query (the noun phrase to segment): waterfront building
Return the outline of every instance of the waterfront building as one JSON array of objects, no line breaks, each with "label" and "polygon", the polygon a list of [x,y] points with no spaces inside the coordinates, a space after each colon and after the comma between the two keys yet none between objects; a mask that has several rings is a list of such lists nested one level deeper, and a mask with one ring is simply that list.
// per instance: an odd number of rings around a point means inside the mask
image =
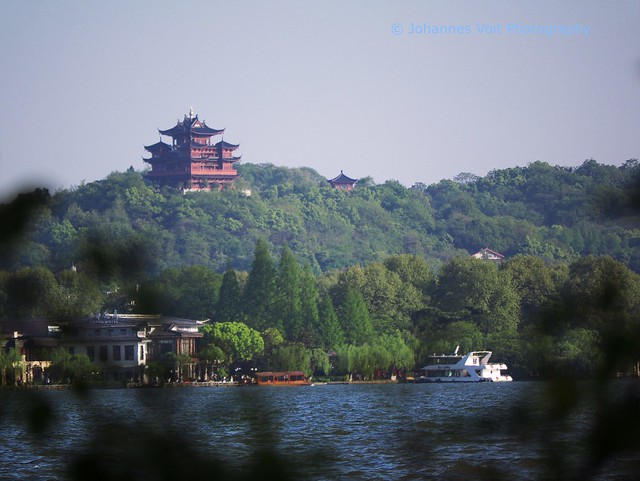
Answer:
[{"label": "waterfront building", "polygon": [[354,179],[349,177],[344,174],[342,170],[340,174],[332,179],[328,179],[328,181],[333,188],[336,189],[350,191],[354,189],[358,179]]},{"label": "waterfront building", "polygon": [[[148,174],[148,178],[160,184],[179,187],[187,191],[193,191],[219,189],[232,183],[238,174],[234,164],[242,158],[234,154],[240,145],[230,143],[224,140],[225,129],[216,129],[210,127],[191,110],[182,121],[178,121],[174,127],[166,130],[158,130],[161,137],[160,141],[151,145],[144,146],[145,150],[151,154],[151,158],[142,158],[151,165],[151,170]],[[162,142],[162,136],[172,138],[171,143]],[[219,136],[220,140],[214,144],[211,139]]]},{"label": "waterfront building", "polygon": [[114,314],[99,314],[87,319],[55,321],[51,320],[26,320],[0,321],[1,347],[7,349],[15,346],[23,356],[21,381],[27,383],[45,383],[52,365],[53,350],[63,348],[73,355],[87,355],[94,377],[107,381],[148,383],[149,362],[154,362],[165,367],[167,378],[180,379],[195,379],[198,374],[199,362],[197,358],[200,340],[203,336],[199,329],[206,321],[173,318],[156,315]]},{"label": "waterfront building", "polygon": [[59,342],[59,346],[67,349],[71,355],[86,354],[92,366],[93,371],[100,374],[103,379],[109,381],[134,381],[141,382],[144,378],[144,371],[147,359],[148,346],[151,341],[147,338],[145,318],[126,316],[114,315],[101,315],[67,324],[64,329],[64,333]]},{"label": "waterfront building", "polygon": [[15,368],[11,374],[15,377],[14,383],[43,383],[46,378],[46,373],[51,366],[51,351],[59,346],[56,335],[60,328],[47,320],[39,319],[28,319],[22,320],[8,319],[0,321],[0,349],[8,350],[15,347],[21,355],[20,365]]}]

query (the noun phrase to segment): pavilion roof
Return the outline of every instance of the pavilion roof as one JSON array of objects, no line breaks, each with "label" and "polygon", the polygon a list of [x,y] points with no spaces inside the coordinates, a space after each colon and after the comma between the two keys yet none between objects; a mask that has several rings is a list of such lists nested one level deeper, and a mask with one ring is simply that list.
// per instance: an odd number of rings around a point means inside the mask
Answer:
[{"label": "pavilion roof", "polygon": [[347,176],[341,171],[340,175],[332,179],[329,179],[329,182],[334,183],[355,184],[358,180],[359,179],[354,179]]}]

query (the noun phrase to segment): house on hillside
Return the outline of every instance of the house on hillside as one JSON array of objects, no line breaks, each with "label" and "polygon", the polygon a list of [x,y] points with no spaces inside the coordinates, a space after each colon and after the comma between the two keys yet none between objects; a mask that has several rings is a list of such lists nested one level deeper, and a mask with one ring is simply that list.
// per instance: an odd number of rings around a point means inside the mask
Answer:
[{"label": "house on hillside", "polygon": [[486,247],[471,256],[471,257],[482,260],[487,261],[492,261],[498,263],[502,262],[505,258],[505,256],[497,252],[492,250]]}]

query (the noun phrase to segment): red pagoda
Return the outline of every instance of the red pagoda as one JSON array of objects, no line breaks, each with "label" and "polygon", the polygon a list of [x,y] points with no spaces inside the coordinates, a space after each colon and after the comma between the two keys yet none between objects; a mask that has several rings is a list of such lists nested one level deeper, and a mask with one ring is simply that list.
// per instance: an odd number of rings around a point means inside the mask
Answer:
[{"label": "red pagoda", "polygon": [[328,181],[333,188],[336,189],[350,191],[354,189],[358,179],[354,179],[347,176],[341,171],[340,175],[332,179],[328,179]]},{"label": "red pagoda", "polygon": [[212,129],[190,109],[189,114],[184,116],[184,120],[177,122],[175,126],[167,130],[159,130],[160,135],[173,138],[171,144],[166,143],[161,140],[153,145],[144,146],[145,150],[151,153],[151,158],[143,160],[151,165],[151,170],[148,174],[148,178],[163,184],[179,187],[185,190],[205,190],[218,189],[233,182],[238,175],[233,164],[241,159],[241,156],[234,156],[234,152],[239,145],[227,143],[222,136],[219,142],[212,144],[211,138],[220,135],[224,134],[225,129]]}]

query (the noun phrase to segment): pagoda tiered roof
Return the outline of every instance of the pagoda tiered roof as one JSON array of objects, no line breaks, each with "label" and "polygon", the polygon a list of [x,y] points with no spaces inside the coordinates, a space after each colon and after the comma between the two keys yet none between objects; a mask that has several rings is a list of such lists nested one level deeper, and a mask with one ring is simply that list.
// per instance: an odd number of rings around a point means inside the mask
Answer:
[{"label": "pagoda tiered roof", "polygon": [[163,150],[170,151],[172,148],[172,146],[161,141],[151,145],[145,146],[144,145],[144,149],[152,153],[155,153],[165,151]]},{"label": "pagoda tiered roof", "polygon": [[174,127],[166,130],[159,130],[160,134],[173,137],[181,136],[188,133],[192,135],[209,137],[210,136],[223,134],[226,129],[215,129],[208,127],[204,121],[200,121],[197,115],[188,117],[185,114],[184,121],[178,121]]},{"label": "pagoda tiered roof", "polygon": [[239,146],[239,144],[232,144],[223,140],[222,140],[215,144],[215,148],[216,147],[220,148],[221,147],[226,149],[233,150],[237,149]]}]

